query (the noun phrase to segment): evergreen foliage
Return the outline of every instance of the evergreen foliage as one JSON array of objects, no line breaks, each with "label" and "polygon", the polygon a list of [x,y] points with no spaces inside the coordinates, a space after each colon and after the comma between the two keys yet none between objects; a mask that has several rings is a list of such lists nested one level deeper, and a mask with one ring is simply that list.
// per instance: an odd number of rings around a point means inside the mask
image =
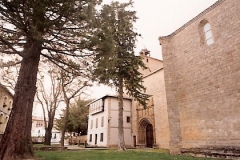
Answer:
[{"label": "evergreen foliage", "polygon": [[119,77],[123,78],[123,84],[127,94],[133,97],[141,104],[146,108],[146,101],[150,96],[144,93],[145,88],[142,84],[143,75],[139,71],[140,68],[146,69],[146,67],[142,60],[140,56],[135,56],[134,51],[136,38],[139,34],[135,32],[133,23],[136,21],[135,11],[126,10],[132,5],[131,1],[128,3],[122,3],[114,2],[110,5],[104,5],[100,16],[104,18],[100,22],[101,26],[101,30],[98,34],[98,41],[100,41],[98,47],[98,53],[95,58],[95,63],[98,65],[94,71],[94,78],[98,80],[101,83],[109,85],[114,86],[119,90]]},{"label": "evergreen foliage", "polygon": [[[2,0],[0,3],[0,18],[1,22],[0,33],[0,53],[11,55],[16,54],[23,58],[28,57],[32,54],[37,54],[30,51],[31,49],[38,46],[41,52],[40,55],[54,63],[66,71],[70,72],[74,72],[74,74],[82,74],[85,72],[81,69],[87,67],[87,61],[84,57],[93,55],[94,49],[91,45],[91,40],[95,33],[97,27],[95,23],[96,12],[95,5],[100,4],[101,0],[85,0],[81,1],[75,0],[49,0],[51,1],[43,0]],[[67,65],[67,69],[63,67]]]},{"label": "evergreen foliage", "polygon": [[146,108],[149,95],[142,93],[145,91],[145,87],[142,84],[143,75],[139,71],[140,68],[146,69],[146,67],[142,60],[140,56],[135,56],[134,52],[136,37],[138,35],[134,30],[133,24],[136,20],[135,11],[127,10],[132,4],[132,0],[128,3],[111,2],[111,5],[104,5],[101,13],[101,17],[100,21],[101,27],[100,31],[98,34],[97,44],[97,48],[99,52],[95,58],[96,68],[94,71],[94,78],[98,80],[101,83],[109,85],[113,85],[117,89],[118,95],[118,134],[118,149],[122,151],[126,150],[125,145],[124,139],[123,118],[123,94],[124,94],[123,90],[125,89],[127,94],[133,97],[145,108]]},{"label": "evergreen foliage", "polygon": [[[85,135],[87,134],[88,120],[88,107],[85,106],[89,103],[90,103],[90,100],[78,99],[75,103],[71,104],[69,110],[68,122],[66,128],[67,132],[73,132],[80,133],[81,131],[81,135]],[[64,121],[64,114],[61,114],[59,119],[56,120],[56,125],[59,130],[62,130]],[[63,113],[65,113],[65,110],[63,110]]]}]

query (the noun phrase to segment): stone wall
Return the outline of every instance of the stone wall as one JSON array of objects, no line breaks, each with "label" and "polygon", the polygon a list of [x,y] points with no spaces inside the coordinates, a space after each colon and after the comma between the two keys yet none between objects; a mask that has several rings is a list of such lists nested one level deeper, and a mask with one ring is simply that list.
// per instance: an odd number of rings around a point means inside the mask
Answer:
[{"label": "stone wall", "polygon": [[156,73],[154,72],[158,70],[161,68],[163,68],[163,64],[162,60],[156,59],[149,56],[143,55],[145,54],[140,54],[140,56],[141,56],[144,63],[147,68],[148,66],[148,69],[144,69],[144,71],[141,67],[139,71],[140,72],[142,73],[144,77],[148,75]]},{"label": "stone wall", "polygon": [[[137,107],[137,103],[133,101],[132,110],[132,118],[133,122],[132,126],[133,136],[136,135],[138,140],[139,135],[138,136],[138,132],[139,122],[143,119],[145,118],[149,120],[149,122],[153,124],[154,130],[154,141],[155,147],[169,149],[169,127],[168,122],[167,105],[166,100],[165,83],[164,78],[163,63],[162,61],[143,54],[141,55],[143,61],[148,68],[147,70],[140,70],[141,74],[142,72],[144,77],[143,82],[144,80],[143,84],[146,88],[146,93],[153,96],[150,99],[151,102],[148,103],[154,106],[149,106],[150,108],[145,111],[136,111]],[[145,112],[147,113],[149,114],[145,114]]]},{"label": "stone wall", "polygon": [[164,76],[164,72],[163,68],[162,68],[154,74],[145,78],[144,79],[144,86],[147,86],[146,93],[153,95],[154,112],[155,130],[156,139],[156,143],[159,148],[162,148],[169,149],[169,126],[167,110],[166,96],[165,87]]},{"label": "stone wall", "polygon": [[[159,38],[162,45],[166,88],[169,121],[170,135],[170,145],[171,153],[179,153],[181,148],[206,148],[210,146],[220,147],[227,146],[238,146],[240,142],[240,60],[240,9],[238,0],[219,0],[219,1],[169,36]],[[203,20],[210,23],[213,34],[214,43],[208,46],[202,38],[202,29],[200,24]]]}]

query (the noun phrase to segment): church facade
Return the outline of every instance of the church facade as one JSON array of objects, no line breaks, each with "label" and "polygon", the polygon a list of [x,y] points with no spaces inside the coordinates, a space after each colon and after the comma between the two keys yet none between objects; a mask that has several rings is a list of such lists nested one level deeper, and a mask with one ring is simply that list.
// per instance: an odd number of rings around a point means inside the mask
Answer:
[{"label": "church facade", "polygon": [[170,138],[169,145],[171,153],[189,153],[206,152],[215,150],[215,152],[224,151],[223,154],[236,154],[233,152],[239,152],[240,134],[240,21],[239,17],[240,13],[239,0],[220,0],[211,6],[177,30],[168,36],[158,37],[162,47],[167,105]]},{"label": "church facade", "polygon": [[139,71],[143,74],[143,84],[146,88],[146,93],[152,96],[149,99],[147,108],[145,109],[136,102],[133,101],[132,110],[132,116],[133,120],[132,125],[133,134],[136,138],[136,147],[141,148],[145,147],[156,148],[169,148],[169,126],[167,108],[165,86],[164,76],[163,63],[162,61],[151,57],[149,50],[144,49],[139,53],[143,61],[148,68],[149,69]]}]

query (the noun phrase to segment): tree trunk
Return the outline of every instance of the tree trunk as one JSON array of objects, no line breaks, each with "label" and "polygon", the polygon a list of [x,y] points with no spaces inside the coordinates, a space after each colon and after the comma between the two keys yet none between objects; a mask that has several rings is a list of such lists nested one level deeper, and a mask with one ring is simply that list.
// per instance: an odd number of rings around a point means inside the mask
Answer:
[{"label": "tree trunk", "polygon": [[121,77],[119,77],[119,83],[118,94],[119,106],[118,121],[118,136],[119,140],[118,149],[122,151],[126,150],[125,146],[124,137],[123,119],[123,78]]},{"label": "tree trunk", "polygon": [[32,120],[32,111],[34,98],[36,91],[36,82],[37,78],[38,66],[40,59],[40,51],[39,53],[36,47],[32,56],[22,58],[21,66],[17,83],[15,89],[15,93],[13,101],[13,107],[9,119],[7,126],[0,145],[1,150],[0,151],[0,160],[11,160],[20,159],[33,158],[34,154],[32,144],[31,134]]},{"label": "tree trunk", "polygon": [[44,145],[51,145],[52,129],[48,127],[46,128],[45,129],[45,138]]},{"label": "tree trunk", "polygon": [[64,118],[63,126],[61,140],[60,142],[61,146],[64,146],[64,142],[65,134],[67,126],[69,113],[69,107],[70,103],[69,100],[65,100],[66,106],[66,108]]},{"label": "tree trunk", "polygon": [[44,145],[51,145],[52,131],[53,126],[53,122],[55,114],[48,114],[49,118],[48,119],[48,124],[45,129],[45,138]]}]

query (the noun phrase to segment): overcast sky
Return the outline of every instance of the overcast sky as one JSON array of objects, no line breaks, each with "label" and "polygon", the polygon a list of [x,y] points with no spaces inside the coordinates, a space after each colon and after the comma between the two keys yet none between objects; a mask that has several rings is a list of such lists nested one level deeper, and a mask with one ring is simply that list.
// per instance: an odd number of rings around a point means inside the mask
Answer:
[{"label": "overcast sky", "polygon": [[[179,28],[187,22],[196,16],[204,10],[216,2],[218,0],[134,0],[134,6],[133,10],[137,12],[138,21],[135,25],[138,33],[142,34],[142,38],[139,38],[136,47],[135,52],[138,53],[144,48],[146,48],[151,51],[151,57],[162,59],[161,48],[159,44],[158,37],[161,36],[165,36],[170,34]],[[101,85],[101,87],[96,87],[89,93],[91,98],[100,98],[107,94],[114,94],[115,90]],[[112,2],[112,0],[103,0],[103,2],[108,4]],[[128,0],[117,0],[120,2],[128,2]]]},{"label": "overcast sky", "polygon": [[[151,51],[151,56],[155,58],[162,59],[161,48],[158,41],[158,37],[168,35],[170,34],[187,22],[196,16],[204,10],[216,2],[218,0],[134,0],[134,6],[133,10],[137,12],[138,19],[136,25],[137,32],[141,34],[143,38],[138,38],[138,43],[137,41],[135,52],[140,53],[141,49],[146,48]],[[108,4],[113,0],[103,0],[103,2]],[[117,0],[120,2],[128,2],[128,0]]]},{"label": "overcast sky", "polygon": [[[137,12],[138,21],[135,25],[137,32],[141,34],[142,38],[138,39],[136,46],[135,52],[138,53],[144,48],[146,48],[151,51],[151,56],[155,58],[162,59],[161,50],[158,39],[159,36],[165,36],[170,34],[187,22],[196,16],[204,10],[216,2],[218,0],[134,0],[134,6],[133,10]],[[102,86],[96,86],[89,90],[87,98],[96,99],[101,97],[107,94],[114,94],[115,90],[105,86],[101,85]],[[103,0],[103,2],[108,4],[113,0]],[[120,2],[128,2],[128,0],[117,0]],[[35,109],[35,113],[39,113],[39,111]]]}]

